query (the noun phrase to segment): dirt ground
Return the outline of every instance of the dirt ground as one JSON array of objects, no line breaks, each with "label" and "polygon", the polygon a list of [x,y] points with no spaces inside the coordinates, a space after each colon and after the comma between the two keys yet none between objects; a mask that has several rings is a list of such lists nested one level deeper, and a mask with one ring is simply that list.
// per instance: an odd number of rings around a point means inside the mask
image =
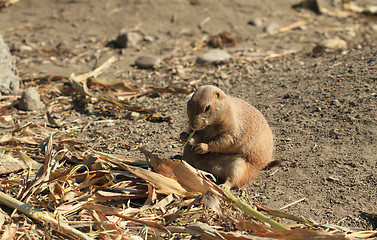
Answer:
[{"label": "dirt ground", "polygon": [[[263,171],[255,182],[245,189],[232,191],[249,202],[256,202],[277,210],[297,200],[302,200],[284,210],[318,223],[330,223],[352,228],[377,229],[377,170],[377,16],[361,16],[337,17],[330,14],[317,15],[309,10],[292,9],[297,0],[278,1],[266,0],[209,1],[205,0],[177,1],[147,0],[136,1],[126,0],[93,1],[87,0],[22,0],[16,4],[0,10],[0,31],[15,56],[24,87],[37,83],[29,79],[45,76],[67,76],[90,71],[95,63],[96,57],[101,64],[112,56],[119,58],[104,77],[108,80],[123,81],[140,89],[175,86],[191,89],[198,85],[212,84],[220,87],[227,93],[244,99],[259,109],[267,117],[275,136],[275,159],[281,161],[279,165]],[[68,115],[57,109],[50,109],[54,116],[70,127],[85,128],[84,132],[77,132],[76,137],[92,148],[123,156],[145,158],[136,148],[142,146],[164,158],[182,154],[178,136],[187,127],[186,102],[189,97],[183,94],[156,94],[132,98],[130,102],[153,109],[171,118],[171,122],[154,122],[146,120],[144,114],[132,119],[127,111],[93,100],[83,107],[70,102],[64,108],[76,110]],[[219,65],[198,66],[195,62],[196,56],[209,50],[207,46],[195,48],[205,37],[215,35],[220,32],[226,32],[241,41],[237,45],[224,47],[231,55],[231,60]],[[116,38],[119,32],[137,30],[150,37],[136,47],[121,49],[111,47],[107,44]],[[312,50],[317,42],[334,36],[347,41],[348,49],[313,55]],[[137,69],[133,64],[136,58],[142,55],[154,55],[163,58],[162,65],[154,70]],[[300,27],[274,34],[264,33],[263,28],[273,22],[283,27],[305,20]],[[58,90],[53,94],[44,95],[45,88],[39,88],[43,101],[48,105],[60,96],[65,80],[52,83]],[[13,108],[11,113],[22,122],[28,122],[25,117],[36,113],[26,113]],[[328,9],[342,9],[336,1],[324,1],[323,5]],[[262,26],[253,26],[247,23],[254,18],[260,18],[263,22]],[[362,7],[374,1],[356,1]],[[181,74],[176,74],[177,65],[184,70]]]}]

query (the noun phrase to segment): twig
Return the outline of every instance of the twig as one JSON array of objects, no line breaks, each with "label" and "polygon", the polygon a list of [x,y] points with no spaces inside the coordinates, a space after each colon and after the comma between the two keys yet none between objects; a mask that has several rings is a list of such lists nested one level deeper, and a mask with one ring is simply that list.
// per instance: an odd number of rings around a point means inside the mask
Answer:
[{"label": "twig", "polygon": [[276,30],[269,33],[267,34],[270,35],[275,35],[275,34],[283,32],[292,30],[293,29],[304,25],[308,23],[305,21],[298,21],[300,22],[296,22],[290,25]]},{"label": "twig", "polygon": [[278,209],[278,210],[282,210],[289,207],[302,201],[306,200],[307,199],[304,198],[300,199],[289,204]]},{"label": "twig", "polygon": [[257,211],[242,201],[236,198],[228,191],[224,189],[223,190],[232,202],[240,209],[249,215],[263,222],[270,224],[272,228],[273,228],[276,230],[290,230],[290,228],[285,226],[266,216]]},{"label": "twig", "polygon": [[77,82],[83,82],[87,80],[88,78],[92,77],[96,78],[96,77],[104,72],[104,70],[111,66],[117,59],[116,57],[112,57],[109,59],[103,64],[99,67],[94,70],[87,73],[82,74],[75,76],[76,75],[72,73],[72,74],[70,77],[70,79],[72,79],[76,81]]},{"label": "twig", "polygon": [[286,51],[285,51],[281,53],[275,53],[269,54],[269,55],[264,57],[263,60],[266,60],[275,58],[284,56],[289,54],[293,54],[298,52],[301,50],[288,50]]},{"label": "twig", "polygon": [[79,239],[88,240],[94,239],[90,237],[78,230],[69,226],[68,224],[63,221],[57,221],[52,213],[35,208],[20,201],[11,197],[3,192],[0,192],[0,203],[5,205],[11,208],[16,209],[20,212],[26,215],[35,220],[42,222],[49,222],[57,228]]},{"label": "twig", "polygon": [[211,17],[208,16],[200,22],[198,26],[200,30],[203,30],[203,26],[211,20]]}]

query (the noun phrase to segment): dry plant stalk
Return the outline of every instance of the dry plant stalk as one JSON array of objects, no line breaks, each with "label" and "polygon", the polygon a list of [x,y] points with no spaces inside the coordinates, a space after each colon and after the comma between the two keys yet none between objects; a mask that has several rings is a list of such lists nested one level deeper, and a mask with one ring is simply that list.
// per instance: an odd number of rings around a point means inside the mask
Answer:
[{"label": "dry plant stalk", "polygon": [[84,240],[91,240],[94,239],[90,237],[78,230],[69,226],[68,224],[63,221],[59,220],[59,221],[55,219],[52,213],[35,208],[20,201],[11,197],[3,192],[0,192],[0,203],[5,205],[11,208],[16,209],[20,212],[26,215],[35,220],[42,222],[47,222],[49,223],[58,229],[63,231],[73,237]]},{"label": "dry plant stalk", "polygon": [[226,190],[223,189],[223,190],[232,202],[240,209],[249,215],[252,216],[261,221],[269,224],[269,225],[276,230],[290,230],[290,228],[285,226],[266,216],[257,211],[242,201],[234,197],[231,193]]}]

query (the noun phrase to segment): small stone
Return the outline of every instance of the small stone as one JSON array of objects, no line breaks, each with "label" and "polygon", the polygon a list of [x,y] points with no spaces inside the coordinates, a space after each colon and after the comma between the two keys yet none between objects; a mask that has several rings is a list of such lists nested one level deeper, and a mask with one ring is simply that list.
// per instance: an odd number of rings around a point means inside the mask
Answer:
[{"label": "small stone", "polygon": [[371,27],[372,30],[376,32],[377,32],[377,24],[372,24]]},{"label": "small stone", "polygon": [[25,89],[20,100],[19,105],[19,109],[27,111],[36,110],[37,110],[41,109],[45,107],[45,104],[40,100],[40,96],[38,92],[36,91],[35,87],[30,87],[26,89]]},{"label": "small stone", "polygon": [[176,75],[181,76],[181,77],[185,75],[185,71],[182,65],[177,65],[174,69],[173,71]]},{"label": "small stone", "polygon": [[334,52],[341,49],[347,49],[347,43],[343,40],[338,38],[334,38],[332,39],[328,39],[324,40],[321,42],[317,43],[317,44],[313,49],[313,53],[316,54],[326,52]]},{"label": "small stone", "polygon": [[280,27],[279,25],[273,22],[274,23],[271,23],[265,27],[264,27],[263,31],[267,33],[270,33],[274,31],[279,29]]},{"label": "small stone", "polygon": [[338,99],[334,99],[336,100],[333,100],[332,104],[333,102],[333,105],[337,106],[341,106],[341,104]]},{"label": "small stone", "polygon": [[229,53],[223,50],[217,49],[213,50],[212,50],[197,57],[196,62],[199,63],[215,63],[228,60],[231,57]]},{"label": "small stone", "polygon": [[21,52],[24,51],[32,51],[32,47],[31,47],[27,45],[21,45],[19,48],[19,49]]},{"label": "small stone", "polygon": [[147,69],[152,69],[156,67],[160,64],[161,60],[159,57],[153,56],[139,56],[135,61],[135,65],[140,68]]},{"label": "small stone", "polygon": [[126,33],[120,33],[117,37],[115,41],[116,45],[117,45],[122,48],[132,47],[136,47],[140,41],[144,38],[142,34],[138,32],[128,32]]},{"label": "small stone", "polygon": [[352,38],[356,38],[357,36],[356,32],[352,30],[348,30],[347,33],[348,36]]},{"label": "small stone", "polygon": [[304,9],[308,9],[313,11],[318,14],[321,14],[322,12],[321,6],[322,6],[321,0],[303,0],[303,1],[292,6],[293,8],[298,9],[302,8]]},{"label": "small stone", "polygon": [[263,21],[262,18],[255,18],[251,20],[248,22],[248,24],[253,26],[260,27],[263,25]]},{"label": "small stone", "polygon": [[347,49],[347,44],[344,40],[337,38],[333,38],[335,39],[327,39],[317,44],[319,46],[324,47],[322,48],[337,49]]},{"label": "small stone", "polygon": [[147,42],[153,42],[155,39],[156,38],[150,35],[146,35],[145,37],[144,35],[144,41]]}]

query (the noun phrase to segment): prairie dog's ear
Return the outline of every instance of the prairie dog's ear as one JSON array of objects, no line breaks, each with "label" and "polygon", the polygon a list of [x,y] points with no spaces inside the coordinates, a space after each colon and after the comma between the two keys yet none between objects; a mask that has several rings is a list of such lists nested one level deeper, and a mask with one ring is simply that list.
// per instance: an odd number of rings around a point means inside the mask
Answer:
[{"label": "prairie dog's ear", "polygon": [[214,94],[216,98],[220,99],[224,98],[224,93],[221,91],[215,91]]}]

